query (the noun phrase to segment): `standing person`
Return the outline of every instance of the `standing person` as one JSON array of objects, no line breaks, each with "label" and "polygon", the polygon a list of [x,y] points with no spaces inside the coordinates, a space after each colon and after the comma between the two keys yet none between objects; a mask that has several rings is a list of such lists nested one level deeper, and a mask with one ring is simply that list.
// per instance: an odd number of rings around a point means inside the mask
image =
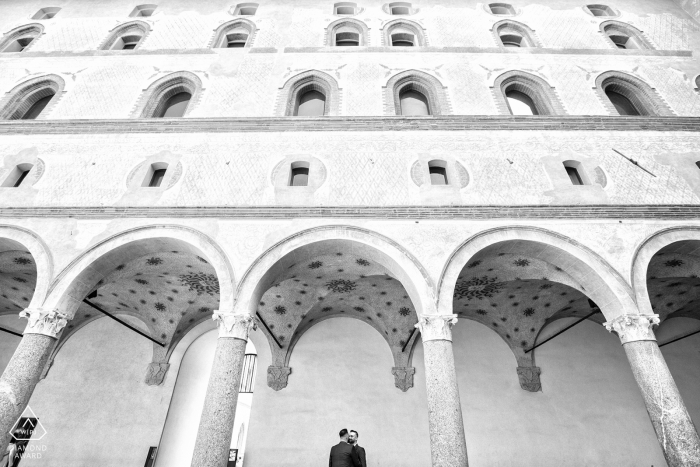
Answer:
[{"label": "standing person", "polygon": [[358,432],[355,430],[350,430],[349,435],[349,444],[353,445],[353,449],[356,450],[358,456],[361,463],[361,467],[367,467],[366,456],[365,449],[358,444],[358,440],[359,436]]},{"label": "standing person", "polygon": [[340,442],[331,448],[329,462],[329,467],[362,467],[361,463],[356,450],[348,443],[349,434],[347,429],[344,428],[339,432]]}]

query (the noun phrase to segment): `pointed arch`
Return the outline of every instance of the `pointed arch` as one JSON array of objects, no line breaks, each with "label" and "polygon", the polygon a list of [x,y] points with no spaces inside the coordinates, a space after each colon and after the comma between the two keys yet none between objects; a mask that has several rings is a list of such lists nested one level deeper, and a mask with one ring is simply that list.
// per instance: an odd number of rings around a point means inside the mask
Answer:
[{"label": "pointed arch", "polygon": [[39,23],[32,23],[15,28],[5,34],[0,40],[0,52],[18,52],[29,51],[30,48],[34,46],[39,37],[44,34],[44,26]]},{"label": "pointed arch", "polygon": [[[143,43],[148,35],[151,31],[151,28],[149,24],[143,21],[135,20],[117,26],[110,31],[107,37],[99,47],[100,50],[119,50],[123,49],[126,42],[122,38],[130,37],[133,42],[135,42],[133,49],[138,49]],[[122,47],[119,47],[120,40]]]},{"label": "pointed arch", "polygon": [[447,96],[446,89],[438,79],[431,75],[414,69],[405,71],[397,74],[389,79],[385,87],[385,115],[402,115],[401,100],[402,93],[409,91],[414,91],[420,93],[427,99],[429,115],[446,115],[451,113],[450,105]]},{"label": "pointed arch", "polygon": [[46,119],[62,96],[65,91],[65,81],[59,76],[55,74],[49,74],[27,80],[16,86],[5,95],[0,102],[0,119],[11,120],[23,119],[33,106],[43,99],[51,97],[50,101],[46,105],[36,119]]},{"label": "pointed arch", "polygon": [[231,38],[244,44],[243,48],[249,48],[253,46],[254,41],[257,30],[256,24],[246,18],[238,18],[224,23],[214,30],[214,34],[209,45],[210,48],[229,48],[229,36],[236,36]]},{"label": "pointed arch", "polygon": [[340,89],[336,80],[326,73],[316,70],[310,70],[298,74],[288,79],[280,89],[276,114],[280,116],[294,116],[299,104],[300,99],[305,93],[313,91],[321,93],[325,99],[323,114],[325,116],[335,116],[339,115],[340,103]]},{"label": "pointed arch", "polygon": [[602,103],[611,115],[621,115],[611,100],[610,95],[611,92],[624,97],[632,105],[639,115],[644,116],[675,116],[675,114],[659,95],[655,89],[640,79],[628,73],[617,71],[607,71],[598,75],[595,81],[595,89]]},{"label": "pointed arch", "polygon": [[536,109],[535,115],[565,115],[566,112],[553,86],[551,86],[543,79],[537,76],[527,72],[514,70],[506,72],[496,78],[492,87],[499,113],[506,115],[513,114],[511,107],[508,103],[507,96],[510,92],[515,92],[526,95],[532,102]]},{"label": "pointed arch", "polygon": [[132,113],[132,118],[147,118],[160,117],[169,99],[174,96],[181,93],[189,93],[191,97],[184,113],[183,117],[189,116],[201,98],[201,94],[204,89],[200,78],[193,73],[185,71],[178,71],[170,74],[159,79],[154,82],[143,92],[136,105],[135,109]]}]

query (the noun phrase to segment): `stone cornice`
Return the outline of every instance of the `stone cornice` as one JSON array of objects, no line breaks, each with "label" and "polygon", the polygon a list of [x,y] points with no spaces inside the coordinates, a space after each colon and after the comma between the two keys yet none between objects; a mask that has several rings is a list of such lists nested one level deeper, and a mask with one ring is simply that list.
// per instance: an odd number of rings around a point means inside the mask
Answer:
[{"label": "stone cornice", "polygon": [[700,205],[564,205],[476,206],[361,206],[309,207],[287,206],[208,206],[172,207],[0,207],[0,218],[12,219],[29,218],[71,218],[94,219],[135,218],[179,218],[278,219],[315,218],[357,219],[361,218],[380,219],[470,220],[515,219],[551,219],[562,220],[607,219],[700,220]]},{"label": "stone cornice", "polygon": [[620,117],[598,116],[539,116],[533,117],[492,115],[494,116],[452,116],[418,117],[385,116],[359,117],[319,117],[313,118],[297,117],[219,118],[141,119],[111,119],[21,120],[10,120],[0,121],[0,134],[76,134],[183,133],[274,132],[295,132],[328,131],[342,132],[355,131],[465,131],[473,130],[492,131],[623,131],[700,132],[700,117]]}]

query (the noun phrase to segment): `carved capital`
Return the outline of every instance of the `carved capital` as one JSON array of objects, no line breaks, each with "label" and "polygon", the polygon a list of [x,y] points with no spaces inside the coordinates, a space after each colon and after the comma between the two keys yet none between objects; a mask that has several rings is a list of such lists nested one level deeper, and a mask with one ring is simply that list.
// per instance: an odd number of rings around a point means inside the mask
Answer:
[{"label": "carved capital", "polygon": [[415,326],[420,331],[423,342],[434,340],[445,340],[452,341],[451,329],[457,322],[457,314],[452,314],[450,315],[424,315]]},{"label": "carved capital", "polygon": [[536,366],[517,366],[517,372],[521,388],[524,390],[531,392],[538,392],[542,390],[540,378],[541,369]]},{"label": "carved capital", "polygon": [[248,341],[249,332],[256,329],[256,320],[250,315],[228,313],[219,311],[215,311],[213,314],[213,319],[217,324],[219,334],[219,338],[236,338]]},{"label": "carved capital", "polygon": [[151,362],[148,366],[146,375],[145,379],[145,383],[150,386],[156,386],[162,384],[169,369],[170,365],[169,363],[157,362]]},{"label": "carved capital", "polygon": [[28,319],[28,325],[23,334],[42,334],[54,338],[58,338],[58,336],[67,324],[67,316],[55,310],[34,309],[34,310],[26,309],[19,313],[20,317]]},{"label": "carved capital", "polygon": [[273,366],[272,365],[268,367],[267,374],[267,383],[269,387],[276,391],[278,391],[286,387],[288,383],[288,378],[292,371],[291,367]]},{"label": "carved capital", "polygon": [[413,377],[415,373],[415,368],[411,367],[392,367],[392,373],[395,377],[395,386],[405,392],[409,389],[413,387],[414,383],[413,381]]},{"label": "carved capital", "polygon": [[610,321],[603,323],[608,331],[616,333],[623,344],[630,342],[651,340],[656,341],[655,335],[652,330],[652,326],[656,325],[660,322],[658,313],[650,315],[622,315]]}]

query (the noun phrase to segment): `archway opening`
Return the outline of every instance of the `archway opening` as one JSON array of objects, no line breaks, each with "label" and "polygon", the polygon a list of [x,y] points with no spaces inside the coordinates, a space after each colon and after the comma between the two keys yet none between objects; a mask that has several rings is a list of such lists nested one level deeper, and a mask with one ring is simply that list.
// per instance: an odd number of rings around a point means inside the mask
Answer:
[{"label": "archway opening", "polygon": [[514,90],[507,90],[505,94],[512,115],[539,115],[539,112],[532,98],[526,94],[522,92]]},{"label": "archway opening", "polygon": [[310,90],[300,95],[295,114],[297,116],[323,116],[325,112],[325,108],[326,100],[325,96],[322,92],[315,90]]},{"label": "archway opening", "polygon": [[186,111],[192,96],[189,92],[180,92],[168,98],[164,105],[159,117],[164,118],[174,118],[183,117]]}]

